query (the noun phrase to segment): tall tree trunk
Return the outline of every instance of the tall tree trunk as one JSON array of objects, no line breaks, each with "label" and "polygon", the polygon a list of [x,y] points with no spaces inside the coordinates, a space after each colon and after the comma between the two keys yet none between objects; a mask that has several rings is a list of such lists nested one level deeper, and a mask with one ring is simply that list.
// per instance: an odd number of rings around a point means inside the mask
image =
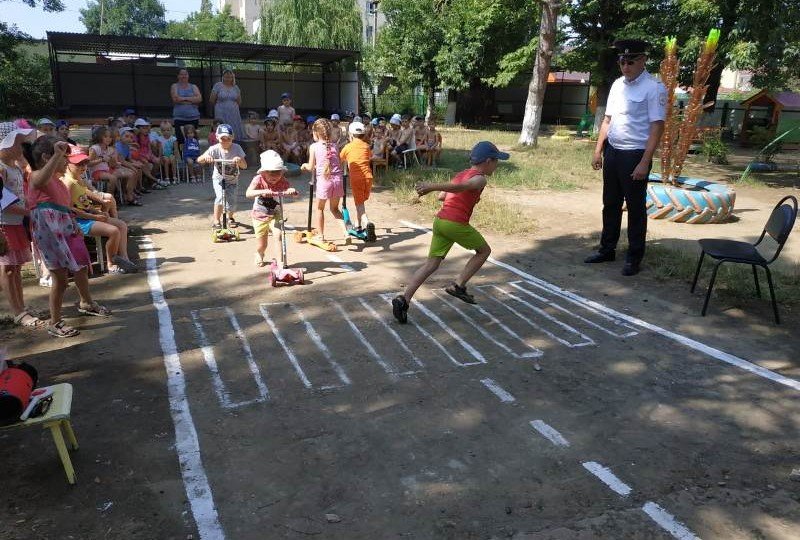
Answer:
[{"label": "tall tree trunk", "polygon": [[540,28],[536,58],[527,98],[521,134],[518,142],[523,145],[536,146],[541,122],[543,105],[555,42],[557,25],[557,19],[561,4],[560,0],[543,0]]},{"label": "tall tree trunk", "polygon": [[435,114],[435,89],[432,84],[427,86],[426,91],[426,105],[425,122],[429,121]]}]

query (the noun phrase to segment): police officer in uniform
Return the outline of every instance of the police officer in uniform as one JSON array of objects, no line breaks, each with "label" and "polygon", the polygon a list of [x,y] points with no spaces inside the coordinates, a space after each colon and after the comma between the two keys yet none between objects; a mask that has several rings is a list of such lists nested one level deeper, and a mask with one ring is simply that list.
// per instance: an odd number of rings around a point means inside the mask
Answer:
[{"label": "police officer in uniform", "polygon": [[640,40],[619,40],[614,43],[622,75],[612,85],[592,162],[593,169],[603,171],[603,226],[599,252],[585,259],[585,263],[600,263],[614,260],[616,247],[620,234],[623,201],[627,202],[629,246],[622,274],[628,277],[637,274],[644,254],[647,222],[646,205],[646,188],[653,157],[663,132],[666,113],[666,87],[645,70],[647,43]]}]

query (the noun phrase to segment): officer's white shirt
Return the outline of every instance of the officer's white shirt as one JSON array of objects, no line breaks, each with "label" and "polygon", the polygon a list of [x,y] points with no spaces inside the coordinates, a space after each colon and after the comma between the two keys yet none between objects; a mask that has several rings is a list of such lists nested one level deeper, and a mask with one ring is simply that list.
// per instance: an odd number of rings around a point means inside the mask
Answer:
[{"label": "officer's white shirt", "polygon": [[628,150],[645,149],[649,135],[650,123],[656,121],[664,121],[666,116],[666,88],[661,82],[644,70],[637,78],[630,82],[626,80],[624,76],[620,77],[613,83],[609,93],[605,115],[611,118],[607,137],[609,142],[615,149]]}]

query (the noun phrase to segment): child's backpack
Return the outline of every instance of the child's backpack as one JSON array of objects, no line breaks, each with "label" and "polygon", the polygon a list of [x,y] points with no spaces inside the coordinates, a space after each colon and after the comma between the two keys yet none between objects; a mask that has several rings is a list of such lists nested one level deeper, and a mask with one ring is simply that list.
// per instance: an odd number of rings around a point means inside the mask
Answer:
[{"label": "child's backpack", "polygon": [[38,372],[34,367],[26,363],[16,364],[10,361],[6,362],[0,361],[0,368],[4,368],[0,373],[0,425],[16,423],[29,404],[31,394],[38,380]]}]

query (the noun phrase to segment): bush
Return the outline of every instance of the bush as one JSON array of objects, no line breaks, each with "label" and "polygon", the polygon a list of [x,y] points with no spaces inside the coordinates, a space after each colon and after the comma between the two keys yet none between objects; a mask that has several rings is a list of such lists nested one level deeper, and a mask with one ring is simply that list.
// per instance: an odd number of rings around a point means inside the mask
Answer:
[{"label": "bush", "polygon": [[30,53],[18,50],[16,57],[5,62],[0,71],[0,116],[9,118],[13,117],[40,116],[53,113],[55,109],[52,83],[49,60],[45,55]]},{"label": "bush", "polygon": [[719,135],[714,135],[716,136],[707,137],[703,140],[702,149],[703,154],[706,156],[708,162],[719,164],[727,164],[728,148]]}]

